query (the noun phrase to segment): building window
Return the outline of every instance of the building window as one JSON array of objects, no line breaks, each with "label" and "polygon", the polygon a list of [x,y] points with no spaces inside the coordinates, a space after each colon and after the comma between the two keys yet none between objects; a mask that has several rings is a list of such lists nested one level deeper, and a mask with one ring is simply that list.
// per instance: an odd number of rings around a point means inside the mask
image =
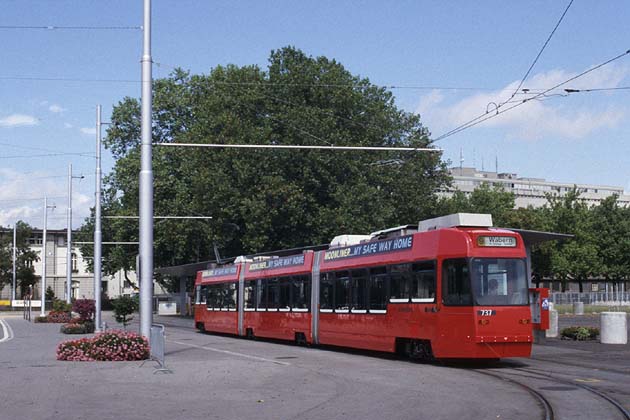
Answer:
[{"label": "building window", "polygon": [[71,269],[73,273],[77,273],[78,272],[77,263],[77,257],[76,253],[72,253],[71,256]]}]

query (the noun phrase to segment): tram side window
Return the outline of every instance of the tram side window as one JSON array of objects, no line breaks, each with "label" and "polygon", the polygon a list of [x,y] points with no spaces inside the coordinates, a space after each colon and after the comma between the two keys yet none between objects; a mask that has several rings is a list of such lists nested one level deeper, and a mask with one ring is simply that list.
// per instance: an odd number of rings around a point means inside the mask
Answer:
[{"label": "tram side window", "polygon": [[291,277],[282,277],[278,279],[279,283],[278,285],[279,291],[279,309],[285,311],[289,311],[291,307]]},{"label": "tram side window", "polygon": [[334,273],[321,273],[320,282],[320,310],[332,311],[334,307]]},{"label": "tram side window", "polygon": [[390,266],[390,302],[409,302],[410,274],[410,264],[401,264],[399,265],[394,265]]},{"label": "tram side window", "polygon": [[310,307],[310,302],[311,288],[310,277],[302,275],[293,277],[293,281],[291,283],[291,298],[292,306],[293,310],[308,310]]},{"label": "tram side window", "polygon": [[208,289],[207,291],[207,286],[197,286],[197,289],[196,304],[206,304],[207,300],[207,295]]},{"label": "tram side window", "polygon": [[256,308],[258,310],[266,310],[267,306],[267,285],[266,280],[259,279],[256,280],[257,286],[257,292],[256,297],[257,301]]},{"label": "tram side window", "polygon": [[221,290],[219,285],[208,285],[207,302],[207,308],[220,309],[222,304],[222,295]]},{"label": "tram side window", "polygon": [[411,281],[411,298],[413,302],[433,302],[435,298],[435,262],[433,261],[417,263],[412,265],[412,269],[413,275]]},{"label": "tram side window", "polygon": [[467,260],[463,259],[452,259],[444,260],[442,268],[442,292],[444,305],[459,305],[463,306],[472,305],[472,296],[469,272]]},{"label": "tram side window", "polygon": [[368,287],[368,272],[365,268],[360,270],[351,270],[351,284],[350,288],[351,294],[351,302],[350,307],[352,311],[365,312],[367,309]]},{"label": "tram side window", "polygon": [[224,296],[224,300],[222,308],[232,310],[236,309],[237,292],[236,283],[232,283],[224,284],[223,287]]},{"label": "tram side window", "polygon": [[280,293],[278,279],[276,278],[271,278],[266,280],[267,286],[267,309],[278,309],[280,302]]},{"label": "tram side window", "polygon": [[245,309],[252,309],[250,310],[256,309],[256,280],[251,280],[244,283],[244,305]]},{"label": "tram side window", "polygon": [[335,285],[334,292],[335,312],[348,312],[350,308],[351,304],[350,283],[351,285],[349,273],[348,271],[339,271],[334,273],[336,278],[334,284]]},{"label": "tram side window", "polygon": [[388,279],[386,267],[374,267],[370,268],[369,287],[369,307],[370,311],[385,311],[387,308],[388,293],[387,291]]}]

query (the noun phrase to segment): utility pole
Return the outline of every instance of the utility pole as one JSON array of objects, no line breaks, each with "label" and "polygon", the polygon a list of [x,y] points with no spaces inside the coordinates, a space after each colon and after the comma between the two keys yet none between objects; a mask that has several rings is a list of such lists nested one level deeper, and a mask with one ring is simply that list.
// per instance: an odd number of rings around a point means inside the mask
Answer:
[{"label": "utility pole", "polygon": [[67,217],[67,250],[66,263],[67,267],[66,274],[66,302],[71,304],[72,286],[72,179],[74,178],[81,179],[85,177],[81,176],[72,176],[72,164],[69,164],[68,173],[68,194]]},{"label": "utility pole", "polygon": [[47,212],[49,207],[53,209],[56,207],[54,205],[48,206],[47,196],[44,199],[44,223],[42,243],[42,261],[41,302],[41,316],[45,316],[45,304],[46,282],[46,271],[47,249]]},{"label": "utility pole", "polygon": [[101,218],[101,177],[102,179],[101,169],[101,105],[97,105],[96,112],[96,174],[95,197],[95,218],[94,241],[94,259],[93,263],[94,273],[94,288],[95,310],[95,332],[101,331],[101,296],[102,274],[102,241]]},{"label": "utility pole", "polygon": [[141,169],[139,178],[140,198],[139,208],[140,226],[139,232],[140,242],[140,332],[144,337],[149,338],[152,321],[153,279],[153,183],[152,160],[152,71],[151,44],[151,0],[144,0],[143,51],[142,60],[142,77],[141,136],[142,140],[141,149]]},{"label": "utility pole", "polygon": [[72,277],[71,257],[72,243],[72,164],[69,164],[68,171],[68,194],[67,217],[67,235],[66,276],[66,303],[71,303]]},{"label": "utility pole", "polygon": [[12,264],[13,262],[12,269],[12,301],[16,301],[16,288],[17,284],[16,279],[16,259],[17,237],[17,222],[15,222],[13,232],[13,241]]}]

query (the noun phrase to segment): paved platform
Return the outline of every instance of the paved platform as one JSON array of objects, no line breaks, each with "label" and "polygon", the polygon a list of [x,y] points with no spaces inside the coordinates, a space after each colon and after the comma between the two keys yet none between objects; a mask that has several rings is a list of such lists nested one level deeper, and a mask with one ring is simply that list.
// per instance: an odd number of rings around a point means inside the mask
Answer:
[{"label": "paved platform", "polygon": [[[13,330],[13,339],[0,343],[0,370],[3,374],[3,385],[0,389],[0,420],[147,419],[388,419],[538,419],[538,404],[520,388],[479,374],[469,367],[413,363],[383,354],[300,347],[293,345],[198,333],[192,327],[192,320],[175,317],[155,317],[155,322],[165,324],[167,329],[166,362],[173,374],[156,373],[155,362],[64,362],[55,360],[55,346],[63,340],[81,337],[64,335],[59,332],[60,324],[33,324],[16,317],[0,316]],[[630,361],[630,348],[589,348],[559,341],[536,346],[533,359],[506,360],[504,366],[529,366],[583,378],[595,378],[629,397],[628,376],[596,371],[573,365],[585,362],[602,365],[618,357]],[[109,313],[103,317],[111,327],[116,325]],[[578,414],[571,419],[589,418]],[[136,323],[129,328],[138,331]]]}]

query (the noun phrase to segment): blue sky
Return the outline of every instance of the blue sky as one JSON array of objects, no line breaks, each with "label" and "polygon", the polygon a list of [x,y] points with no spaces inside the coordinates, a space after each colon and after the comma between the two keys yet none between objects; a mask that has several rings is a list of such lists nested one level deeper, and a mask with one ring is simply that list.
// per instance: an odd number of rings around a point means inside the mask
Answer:
[{"label": "blue sky", "polygon": [[[410,112],[419,112],[434,138],[485,112],[489,103],[508,100],[565,9],[569,1],[486,2],[424,1],[251,1],[153,0],[153,45],[154,77],[166,76],[175,65],[202,74],[219,64],[257,64],[265,68],[270,50],[292,44],[311,55],[335,58],[353,73],[369,78],[375,84],[392,86],[398,105]],[[140,64],[142,33],[138,30],[0,29],[0,197],[0,224],[7,225],[19,218],[42,227],[42,197],[47,194],[58,207],[49,216],[49,227],[65,228],[68,163],[86,179],[74,181],[75,228],[93,205],[94,171],[95,105],[102,104],[106,122],[113,106],[125,96],[140,97]],[[629,90],[565,94],[561,89],[436,143],[445,151],[443,156],[458,165],[461,148],[467,165],[494,171],[497,157],[500,171],[555,181],[615,185],[630,190],[630,151]],[[630,49],[629,4],[621,0],[603,2],[576,0],[522,87],[532,89],[547,89]],[[142,22],[142,0],[39,0],[4,0],[0,26],[140,26]],[[576,89],[630,87],[630,54],[565,86]],[[104,152],[104,168],[107,173],[113,162]]]}]

